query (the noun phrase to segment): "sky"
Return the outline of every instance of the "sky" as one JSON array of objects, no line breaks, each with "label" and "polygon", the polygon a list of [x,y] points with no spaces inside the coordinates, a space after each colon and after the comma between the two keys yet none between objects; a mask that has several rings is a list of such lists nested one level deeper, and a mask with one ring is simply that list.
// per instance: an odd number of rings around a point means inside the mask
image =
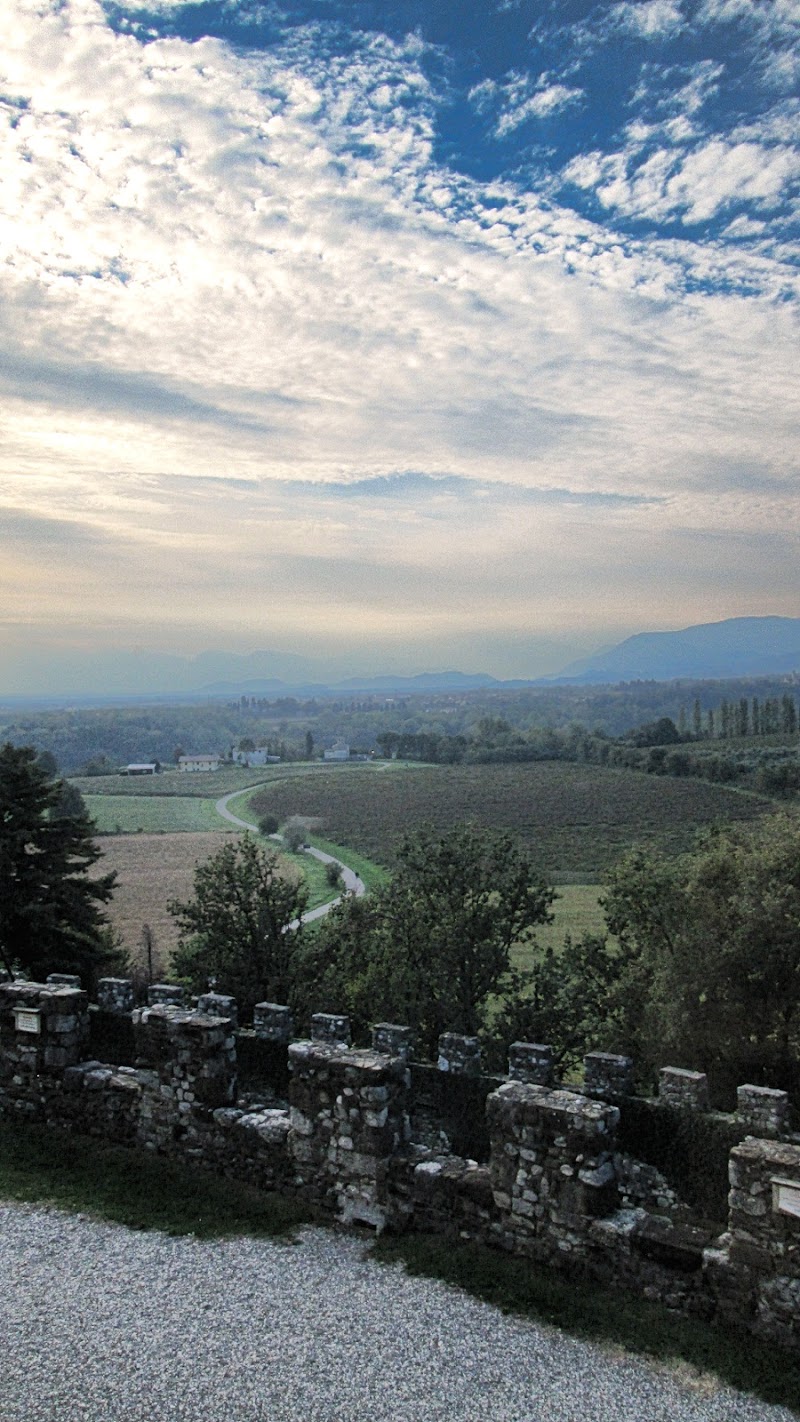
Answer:
[{"label": "sky", "polygon": [[797,465],[797,256],[800,0],[380,0],[209,0],[135,8],[92,0],[4,0],[0,22],[0,310],[0,691],[45,690],[50,668],[132,649],[191,656],[211,648],[323,658],[344,673],[444,669],[535,677],[632,633],[747,615],[800,615]]}]

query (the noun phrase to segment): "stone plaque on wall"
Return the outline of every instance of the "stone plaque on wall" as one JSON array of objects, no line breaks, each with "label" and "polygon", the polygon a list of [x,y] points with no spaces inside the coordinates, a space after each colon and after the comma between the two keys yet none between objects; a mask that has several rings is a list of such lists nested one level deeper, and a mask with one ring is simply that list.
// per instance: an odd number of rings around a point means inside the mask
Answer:
[{"label": "stone plaque on wall", "polygon": [[39,1009],[19,1007],[14,1009],[15,1027],[17,1031],[37,1035],[41,1034],[41,1013]]}]

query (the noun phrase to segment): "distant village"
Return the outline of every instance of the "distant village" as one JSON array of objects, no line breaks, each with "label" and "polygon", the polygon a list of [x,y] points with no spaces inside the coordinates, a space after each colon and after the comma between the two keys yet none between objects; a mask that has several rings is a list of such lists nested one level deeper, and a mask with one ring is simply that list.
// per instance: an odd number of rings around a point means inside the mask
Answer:
[{"label": "distant village", "polygon": [[[182,754],[177,757],[176,767],[179,772],[188,773],[214,772],[224,767],[235,765],[245,768],[261,767],[270,764],[280,763],[281,757],[262,748],[251,749],[232,749],[227,756],[212,753]],[[323,750],[321,759],[326,762],[340,763],[352,761],[362,761],[368,759],[367,755],[352,752],[349,744],[338,739],[330,748]],[[120,768],[120,773],[129,776],[151,776],[161,773],[164,767],[159,761],[131,762]]]}]

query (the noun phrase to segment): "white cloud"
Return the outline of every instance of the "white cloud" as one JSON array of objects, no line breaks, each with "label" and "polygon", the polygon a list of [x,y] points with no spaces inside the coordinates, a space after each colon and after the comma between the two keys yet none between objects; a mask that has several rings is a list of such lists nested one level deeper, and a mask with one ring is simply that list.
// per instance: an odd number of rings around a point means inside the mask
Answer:
[{"label": "white cloud", "polygon": [[583,90],[557,83],[538,90],[529,97],[520,102],[516,108],[509,108],[500,116],[495,130],[498,137],[502,137],[530,118],[540,118],[549,117],[581,99]]},{"label": "white cloud", "polygon": [[686,25],[679,0],[625,0],[625,3],[614,4],[610,9],[608,18],[612,26],[627,30],[646,38],[661,38],[674,34]]},{"label": "white cloud", "polygon": [[478,113],[484,114],[496,110],[498,114],[493,129],[495,138],[504,138],[530,119],[542,119],[547,118],[579,102],[584,96],[583,89],[552,80],[547,71],[535,77],[524,72],[512,71],[502,81],[484,80],[469,91],[468,98]]},{"label": "white cloud", "polygon": [[573,160],[564,171],[566,179],[585,189],[594,189],[604,206],[656,222],[674,217],[688,225],[707,221],[723,209],[737,203],[751,203],[757,210],[773,208],[782,202],[800,173],[800,154],[783,145],[768,146],[751,142],[730,142],[716,137],[685,153],[662,147],[641,159],[638,145],[628,150],[610,154],[592,153]]},{"label": "white cloud", "polygon": [[[535,603],[544,626],[574,621],[606,562],[635,540],[656,540],[667,562],[669,537],[712,525],[734,538],[723,470],[747,458],[792,492],[793,333],[789,313],[770,304],[785,275],[769,254],[727,256],[722,247],[634,243],[510,182],[481,187],[433,162],[432,96],[417,43],[364,38],[347,58],[324,54],[310,33],[263,54],[236,53],[220,41],[138,40],[112,32],[91,0],[43,9],[19,0],[3,38],[4,90],[23,101],[2,135],[0,179],[6,431],[0,469],[0,506],[73,521],[94,551],[48,577],[19,537],[2,571],[6,615],[79,618],[82,607],[105,608],[125,626],[170,616],[176,624],[236,628],[247,617],[297,636],[321,601],[354,638],[362,626],[389,637],[397,605],[407,634],[431,613],[466,629],[478,589],[488,622],[521,625]],[[700,214],[746,200],[756,212],[782,195],[791,170],[784,146],[745,139],[657,153],[629,166],[629,154],[586,156],[572,165],[571,178],[626,212]],[[439,486],[398,501],[343,502],[326,488],[401,468],[481,482],[480,500]],[[548,76],[517,75],[474,99],[509,116],[535,104],[543,115],[580,96]],[[735,527],[756,539],[779,518],[789,528],[790,498],[775,493],[735,504]],[[683,292],[687,275],[746,287],[748,300]],[[577,497],[526,502],[527,491],[561,489]],[[632,503],[585,504],[576,496],[629,495]],[[564,589],[566,567],[575,567],[572,594]]]}]

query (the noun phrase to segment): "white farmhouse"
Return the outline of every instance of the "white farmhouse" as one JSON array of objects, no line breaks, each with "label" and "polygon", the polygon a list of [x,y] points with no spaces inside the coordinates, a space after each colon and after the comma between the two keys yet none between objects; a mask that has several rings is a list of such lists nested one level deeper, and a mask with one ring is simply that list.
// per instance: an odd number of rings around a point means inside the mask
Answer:
[{"label": "white farmhouse", "polygon": [[218,771],[220,764],[220,759],[219,755],[202,754],[198,755],[182,755],[178,761],[178,769],[183,772],[210,771]]}]

